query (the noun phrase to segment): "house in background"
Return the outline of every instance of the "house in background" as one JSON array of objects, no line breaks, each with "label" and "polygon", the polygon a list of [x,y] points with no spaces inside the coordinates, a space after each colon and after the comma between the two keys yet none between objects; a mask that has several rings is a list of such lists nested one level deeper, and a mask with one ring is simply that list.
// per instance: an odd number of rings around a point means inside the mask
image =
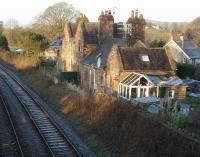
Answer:
[{"label": "house in background", "polygon": [[191,40],[184,40],[182,36],[181,36],[179,41],[171,40],[164,46],[167,51],[173,58],[177,63],[189,63],[195,65],[200,64],[200,48]]},{"label": "house in background", "polygon": [[45,50],[44,54],[45,60],[54,61],[56,61],[57,60],[59,55],[60,55],[61,48],[62,46],[62,42],[64,38],[63,36],[58,36],[56,39],[50,42]]}]

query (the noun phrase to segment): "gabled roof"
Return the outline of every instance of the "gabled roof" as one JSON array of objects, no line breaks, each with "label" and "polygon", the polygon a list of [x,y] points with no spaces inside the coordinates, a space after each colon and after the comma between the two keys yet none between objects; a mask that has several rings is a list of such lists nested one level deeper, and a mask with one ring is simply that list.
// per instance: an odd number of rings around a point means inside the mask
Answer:
[{"label": "gabled roof", "polygon": [[74,37],[77,27],[75,23],[67,22],[65,25],[64,29],[64,33],[70,38]]},{"label": "gabled roof", "polygon": [[[124,68],[124,70],[158,70],[167,71],[171,71],[171,68],[169,60],[166,53],[165,49],[161,48],[154,48],[136,47],[119,47],[119,50]],[[147,55],[149,59],[149,62],[146,62],[142,61],[141,56],[144,56],[142,55]]]},{"label": "gabled roof", "polygon": [[165,46],[169,45],[168,44],[172,43],[172,42],[176,44],[180,50],[182,50],[184,55],[189,59],[200,58],[200,48],[197,47],[197,46],[193,41],[189,40],[183,40],[183,42],[181,41],[176,41],[172,40],[168,42]]},{"label": "gabled roof", "polygon": [[153,85],[162,86],[171,86],[184,85],[183,81],[177,76],[176,75],[174,76],[169,77],[157,75],[148,75],[146,76],[150,79],[149,80],[155,84]]},{"label": "gabled roof", "polygon": [[183,49],[190,49],[197,48],[197,46],[193,41],[189,40],[184,40],[182,41],[175,41],[178,46]]},{"label": "gabled roof", "polygon": [[124,39],[117,39],[113,38],[115,39],[108,39],[106,40],[92,52],[84,59],[83,63],[91,66],[97,67],[97,62],[98,56],[101,56],[101,64],[100,68],[102,68],[106,66],[107,60],[109,53],[111,50],[114,44],[117,44],[122,45],[126,44],[126,40]]},{"label": "gabled roof", "polygon": [[196,58],[200,58],[200,48],[194,48],[192,49],[183,49],[183,50],[191,59]]}]

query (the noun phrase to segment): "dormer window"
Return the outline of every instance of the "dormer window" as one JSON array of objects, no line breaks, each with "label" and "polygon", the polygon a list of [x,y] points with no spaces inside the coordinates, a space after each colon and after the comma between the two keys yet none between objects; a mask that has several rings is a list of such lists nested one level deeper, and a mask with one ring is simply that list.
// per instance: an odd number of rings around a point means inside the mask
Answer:
[{"label": "dormer window", "polygon": [[141,55],[141,60],[144,62],[149,62],[150,60],[149,61],[149,56],[147,55]]}]

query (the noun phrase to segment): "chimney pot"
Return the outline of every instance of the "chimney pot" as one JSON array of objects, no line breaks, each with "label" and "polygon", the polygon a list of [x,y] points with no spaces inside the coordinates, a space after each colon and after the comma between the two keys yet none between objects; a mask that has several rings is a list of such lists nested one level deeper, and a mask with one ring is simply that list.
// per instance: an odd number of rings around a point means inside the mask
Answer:
[{"label": "chimney pot", "polygon": [[182,49],[184,46],[184,37],[182,36],[180,36],[180,39],[182,43]]},{"label": "chimney pot", "polygon": [[131,17],[134,18],[134,11],[132,9]]},{"label": "chimney pot", "polygon": [[135,17],[138,18],[138,9],[136,9],[136,10],[135,13],[136,11]]}]

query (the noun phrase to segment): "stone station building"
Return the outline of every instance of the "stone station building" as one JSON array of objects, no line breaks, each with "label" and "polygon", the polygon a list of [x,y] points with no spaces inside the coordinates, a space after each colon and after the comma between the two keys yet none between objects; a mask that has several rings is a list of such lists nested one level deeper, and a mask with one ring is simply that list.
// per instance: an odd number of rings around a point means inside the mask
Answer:
[{"label": "stone station building", "polygon": [[144,44],[145,38],[145,28],[146,24],[145,20],[141,14],[139,15],[137,10],[132,12],[131,16],[127,22],[127,26],[123,28],[128,30],[121,31],[129,33],[120,37],[116,35],[117,30],[114,30],[114,19],[110,11],[103,11],[99,17],[99,22],[89,22],[86,16],[80,17],[77,23],[67,23],[65,26],[64,37],[61,54],[59,61],[60,70],[63,72],[77,72],[80,76],[80,86],[87,91],[96,91],[118,96],[127,100],[129,100],[140,97],[145,97],[149,96],[184,99],[186,94],[186,87],[183,83],[182,80],[177,77],[174,72],[176,68],[174,61],[164,48],[149,48]]}]

